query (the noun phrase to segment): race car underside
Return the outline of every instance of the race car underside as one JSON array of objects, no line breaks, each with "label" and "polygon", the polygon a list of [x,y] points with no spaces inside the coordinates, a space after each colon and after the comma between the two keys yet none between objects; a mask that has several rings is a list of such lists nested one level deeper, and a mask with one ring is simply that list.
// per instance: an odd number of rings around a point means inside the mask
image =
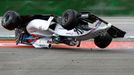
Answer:
[{"label": "race car underside", "polygon": [[[64,12],[62,16],[46,15],[31,15],[19,16],[18,13],[17,13],[13,11],[9,11],[5,13],[2,19],[2,26],[7,29],[10,30],[15,30],[16,44],[20,43],[27,44],[31,44],[35,46],[37,46],[37,44],[41,42],[38,41],[44,41],[43,44],[44,44],[48,47],[50,47],[50,44],[53,43],[57,43],[55,44],[62,43],[72,46],[76,46],[75,45],[79,46],[81,41],[82,41],[90,39],[94,39],[95,44],[99,47],[101,48],[105,48],[106,47],[111,43],[113,37],[114,38],[123,38],[126,33],[127,32],[123,31],[120,29],[107,22],[93,14],[89,12],[78,12],[74,10],[68,10]],[[31,26],[32,26],[33,28],[35,23],[37,24],[35,26],[39,26],[39,28],[46,27],[48,27],[44,30],[36,28],[34,28],[35,30],[33,31],[40,31],[44,33],[36,32],[38,34],[34,34],[29,31],[31,30],[27,28]],[[47,25],[43,23],[47,23],[49,25],[45,26],[45,25]],[[49,32],[49,34],[45,33],[48,32]],[[34,25],[31,25],[32,24]]]}]

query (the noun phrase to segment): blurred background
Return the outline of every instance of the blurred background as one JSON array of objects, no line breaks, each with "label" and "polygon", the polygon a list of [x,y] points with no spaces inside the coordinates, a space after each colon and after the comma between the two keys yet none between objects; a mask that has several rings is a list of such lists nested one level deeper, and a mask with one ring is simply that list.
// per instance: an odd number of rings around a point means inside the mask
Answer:
[{"label": "blurred background", "polygon": [[52,14],[61,15],[63,11],[65,11],[67,9],[74,9],[80,11],[90,11],[95,14],[97,15],[104,16],[134,16],[134,0],[0,0],[0,13],[1,17],[7,10],[13,10],[18,12],[22,15],[33,14]]}]

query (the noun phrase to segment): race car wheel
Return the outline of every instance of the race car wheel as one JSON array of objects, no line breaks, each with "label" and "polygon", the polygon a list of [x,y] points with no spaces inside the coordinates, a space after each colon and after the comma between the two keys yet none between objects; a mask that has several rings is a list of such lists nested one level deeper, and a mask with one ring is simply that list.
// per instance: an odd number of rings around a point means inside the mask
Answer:
[{"label": "race car wheel", "polygon": [[68,30],[70,30],[74,28],[78,25],[78,12],[74,10],[70,9],[68,10],[67,10],[63,13],[62,18],[62,27]]},{"label": "race car wheel", "polygon": [[13,11],[7,11],[3,16],[1,22],[2,26],[8,30],[13,30],[18,26],[20,22],[20,18],[19,14]]},{"label": "race car wheel", "polygon": [[94,39],[94,41],[95,45],[99,47],[100,48],[105,48],[111,43],[112,39],[112,38],[108,33],[104,36],[99,36]]}]

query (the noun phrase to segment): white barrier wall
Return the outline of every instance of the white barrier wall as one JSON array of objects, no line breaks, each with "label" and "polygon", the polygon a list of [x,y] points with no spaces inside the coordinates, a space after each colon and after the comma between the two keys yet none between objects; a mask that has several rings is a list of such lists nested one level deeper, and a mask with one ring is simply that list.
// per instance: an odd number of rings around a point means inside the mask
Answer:
[{"label": "white barrier wall", "polygon": [[[108,22],[109,22],[115,26],[121,29],[122,29],[127,32],[126,36],[133,36],[134,34],[133,35],[134,31],[134,17],[99,17],[107,21]],[[5,29],[0,25],[0,36],[5,35],[14,35],[14,31],[9,31]],[[1,20],[1,16],[0,19]],[[0,21],[0,22],[1,22],[2,21]]]}]

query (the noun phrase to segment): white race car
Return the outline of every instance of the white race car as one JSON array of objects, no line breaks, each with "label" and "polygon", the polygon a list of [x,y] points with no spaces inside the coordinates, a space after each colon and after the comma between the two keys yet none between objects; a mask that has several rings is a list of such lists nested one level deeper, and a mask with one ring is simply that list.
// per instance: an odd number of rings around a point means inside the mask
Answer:
[{"label": "white race car", "polygon": [[75,46],[79,47],[81,42],[89,39],[94,39],[94,44],[100,48],[106,48],[111,42],[113,37],[114,38],[123,38],[126,33],[126,32],[121,30],[109,23],[105,21],[91,13],[87,11],[81,12],[76,11],[76,10],[69,9],[65,11],[62,16],[56,16],[51,14],[49,15],[44,14],[40,15],[24,15],[22,16],[17,13],[18,12],[12,11],[8,11],[4,14],[2,19],[1,22],[3,27],[9,30],[15,30],[16,44],[20,44],[19,43],[23,44],[27,44],[32,45],[36,48],[51,48],[52,43],[53,44],[57,44],[61,43],[66,44],[70,46]]}]

